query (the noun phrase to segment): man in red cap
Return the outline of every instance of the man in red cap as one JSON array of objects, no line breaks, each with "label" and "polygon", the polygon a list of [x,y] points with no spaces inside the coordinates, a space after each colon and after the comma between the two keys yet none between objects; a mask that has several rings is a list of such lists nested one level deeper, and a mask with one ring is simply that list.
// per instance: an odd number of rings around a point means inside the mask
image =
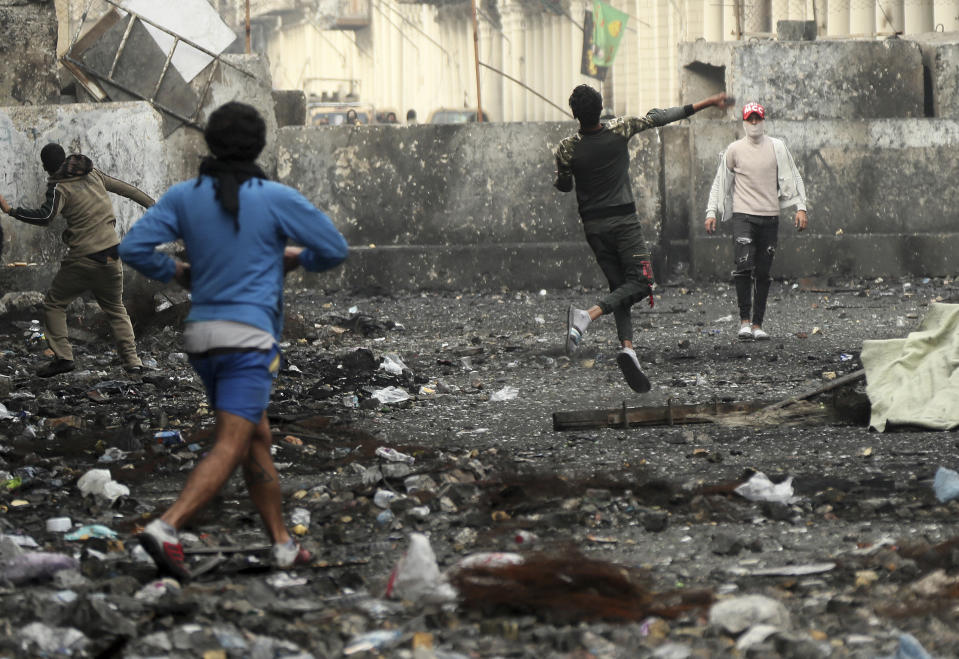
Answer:
[{"label": "man in red cap", "polygon": [[718,217],[722,222],[732,217],[733,227],[735,268],[733,272],[741,321],[738,338],[742,340],[768,340],[769,336],[762,328],[770,283],[769,273],[777,244],[780,211],[795,207],[794,225],[799,232],[807,228],[806,199],[804,183],[792,157],[782,140],[765,135],[765,108],[757,102],[750,102],[743,107],[743,124],[745,136],[729,145],[722,157],[709,195],[705,224],[706,233],[715,233]]}]

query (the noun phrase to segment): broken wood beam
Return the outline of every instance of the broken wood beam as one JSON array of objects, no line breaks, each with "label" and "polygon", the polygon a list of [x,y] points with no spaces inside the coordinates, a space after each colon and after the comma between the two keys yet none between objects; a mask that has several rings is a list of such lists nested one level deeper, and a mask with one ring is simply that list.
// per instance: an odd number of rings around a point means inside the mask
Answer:
[{"label": "broken wood beam", "polygon": [[757,413],[761,413],[783,408],[789,405],[835,389],[859,380],[865,377],[865,369],[860,369],[815,388],[769,405],[758,410]]},{"label": "broken wood beam", "polygon": [[723,415],[741,413],[752,413],[768,405],[767,401],[721,403],[715,402],[706,404],[653,406],[647,407],[626,407],[625,403],[621,408],[557,412],[553,413],[553,429],[557,431],[610,427],[628,428],[635,426],[668,425],[677,425],[697,423],[714,423]]}]

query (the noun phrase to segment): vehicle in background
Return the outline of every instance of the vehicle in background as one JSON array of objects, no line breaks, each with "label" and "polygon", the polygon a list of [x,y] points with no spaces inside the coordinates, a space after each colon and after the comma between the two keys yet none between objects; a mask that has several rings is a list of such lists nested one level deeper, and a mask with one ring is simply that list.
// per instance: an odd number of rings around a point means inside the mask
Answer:
[{"label": "vehicle in background", "polygon": [[320,102],[308,104],[309,123],[314,126],[325,125],[335,126],[347,124],[347,116],[352,109],[356,114],[358,123],[362,125],[369,125],[374,116],[373,107],[359,103],[327,103]]},{"label": "vehicle in background", "polygon": [[[458,124],[476,122],[477,116],[477,110],[468,108],[440,108],[433,111],[429,118],[428,123],[437,124]],[[489,122],[489,118],[485,110],[482,115],[484,122]]]}]

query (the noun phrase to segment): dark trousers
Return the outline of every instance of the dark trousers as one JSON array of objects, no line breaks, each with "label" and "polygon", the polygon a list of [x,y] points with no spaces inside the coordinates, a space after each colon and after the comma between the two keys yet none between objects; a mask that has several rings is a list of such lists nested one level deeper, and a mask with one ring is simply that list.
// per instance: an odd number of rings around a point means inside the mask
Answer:
[{"label": "dark trousers", "polygon": [[757,216],[737,213],[732,216],[733,225],[735,268],[733,272],[741,320],[750,320],[753,324],[761,327],[764,317],[770,284],[770,269],[775,254],[778,238],[779,216]]},{"label": "dark trousers", "polygon": [[598,264],[609,283],[610,293],[597,303],[604,314],[613,313],[619,341],[632,341],[631,306],[652,293],[653,276],[650,260],[638,218],[634,213],[626,216],[591,220],[584,223],[586,238],[596,257]]}]

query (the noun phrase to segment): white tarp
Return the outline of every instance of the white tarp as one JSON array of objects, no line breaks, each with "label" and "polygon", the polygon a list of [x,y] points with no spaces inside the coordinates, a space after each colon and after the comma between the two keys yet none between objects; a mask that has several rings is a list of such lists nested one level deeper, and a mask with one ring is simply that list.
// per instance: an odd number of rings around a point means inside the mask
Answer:
[{"label": "white tarp", "polygon": [[959,352],[959,305],[932,303],[918,330],[901,339],[863,341],[861,360],[866,371],[867,391],[871,405],[871,426],[880,431],[884,430],[887,424],[918,426],[931,429],[950,430],[959,427]]},{"label": "white tarp", "polygon": [[[122,3],[123,7],[148,19],[179,36],[188,39],[213,53],[220,54],[236,39],[236,35],[223,21],[207,0],[178,0],[174,2],[157,2],[153,0],[127,0]],[[177,46],[171,63],[186,81],[190,82],[210,63],[212,58],[181,41]],[[173,47],[174,37],[145,23],[148,31],[161,50],[166,54]]]}]

